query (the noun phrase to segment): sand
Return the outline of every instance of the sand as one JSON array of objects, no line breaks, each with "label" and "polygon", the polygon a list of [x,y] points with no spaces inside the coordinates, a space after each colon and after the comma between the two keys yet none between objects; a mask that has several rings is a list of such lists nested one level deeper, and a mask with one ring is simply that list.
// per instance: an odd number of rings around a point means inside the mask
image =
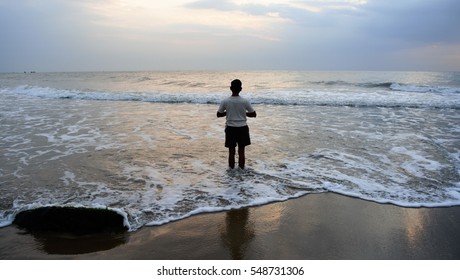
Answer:
[{"label": "sand", "polygon": [[45,233],[32,235],[14,226],[0,228],[0,259],[100,259],[147,260],[196,259],[216,260],[241,259],[256,260],[260,259],[333,260],[347,260],[351,259],[364,260],[381,260],[460,259],[460,207],[434,208],[405,208],[392,205],[375,203],[331,193],[309,195],[282,202],[227,212],[203,214],[160,226],[145,227],[135,232],[112,235],[102,235],[78,237]]}]

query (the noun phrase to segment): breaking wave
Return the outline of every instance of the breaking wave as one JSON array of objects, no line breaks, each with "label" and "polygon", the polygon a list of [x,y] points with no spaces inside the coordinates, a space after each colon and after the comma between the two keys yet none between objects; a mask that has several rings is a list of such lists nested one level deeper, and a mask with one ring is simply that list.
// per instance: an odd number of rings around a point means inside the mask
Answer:
[{"label": "breaking wave", "polygon": [[[249,98],[253,104],[300,106],[340,106],[363,107],[383,107],[438,108],[460,109],[460,89],[448,87],[405,85],[397,83],[362,83],[359,87],[376,90],[359,91],[349,87],[345,90],[335,89],[317,89],[245,92],[243,95]],[[84,100],[105,101],[120,101],[166,103],[214,104],[218,104],[225,97],[225,93],[205,92],[199,94],[195,92],[187,93],[165,92],[119,92],[82,90],[74,89],[61,89],[46,87],[23,85],[13,89],[9,88],[0,89],[0,93],[42,98]],[[346,83],[341,81],[334,82],[321,82],[324,83]]]}]

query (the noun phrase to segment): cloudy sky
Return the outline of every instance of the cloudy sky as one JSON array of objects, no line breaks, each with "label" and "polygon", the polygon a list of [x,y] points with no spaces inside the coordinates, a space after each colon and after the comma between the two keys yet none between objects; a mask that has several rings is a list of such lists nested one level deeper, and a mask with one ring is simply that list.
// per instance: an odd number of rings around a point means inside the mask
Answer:
[{"label": "cloudy sky", "polygon": [[244,70],[250,69],[321,70],[399,70],[460,71],[460,1],[454,0],[180,0],[0,0],[0,72],[21,71],[81,71],[166,70]]}]

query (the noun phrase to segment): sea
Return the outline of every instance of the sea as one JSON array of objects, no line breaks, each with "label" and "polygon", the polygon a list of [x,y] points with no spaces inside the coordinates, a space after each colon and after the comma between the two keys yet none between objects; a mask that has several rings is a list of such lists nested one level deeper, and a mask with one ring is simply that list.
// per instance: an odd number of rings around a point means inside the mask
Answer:
[{"label": "sea", "polygon": [[[0,227],[9,226],[20,211],[46,206],[68,206],[111,209],[123,215],[127,226],[133,231],[145,226],[160,225],[201,213],[222,211],[277,202],[312,194],[331,192],[370,201],[407,207],[444,207],[460,205],[460,72],[341,72],[283,71],[158,71],[152,72],[0,73]],[[216,118],[219,102],[230,95],[230,82],[237,78],[243,81],[242,96],[250,100],[257,113],[257,118],[248,119],[252,144],[246,148],[246,170],[229,169],[227,161],[228,151],[224,146],[225,118]]]}]

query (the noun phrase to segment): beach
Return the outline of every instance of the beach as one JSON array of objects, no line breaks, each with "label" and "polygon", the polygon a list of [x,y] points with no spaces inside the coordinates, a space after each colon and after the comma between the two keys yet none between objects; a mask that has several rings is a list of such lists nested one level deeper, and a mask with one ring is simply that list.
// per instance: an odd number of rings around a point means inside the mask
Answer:
[{"label": "beach", "polygon": [[[458,210],[460,200],[460,76],[454,72],[254,71],[226,71],[124,72],[1,73],[0,78],[0,228],[1,259],[303,259],[459,259]],[[123,234],[79,236],[44,233],[28,234],[12,225],[18,213],[44,207],[76,207],[111,210],[121,215],[128,232]],[[244,171],[228,169],[228,149],[224,147],[225,119],[215,117],[220,101],[229,96],[229,84],[236,77],[243,81],[242,96],[250,100],[258,116],[248,120],[252,144],[246,147],[246,167]]]},{"label": "beach", "polygon": [[233,259],[260,260],[278,259],[309,260],[426,260],[460,259],[460,207],[432,208],[407,208],[386,204],[380,204],[331,193],[308,195],[298,198],[266,205],[216,213],[201,214],[160,226],[144,227],[135,232],[114,235],[74,237],[51,234],[32,235],[12,226],[0,228],[0,259],[79,259],[90,260],[94,259],[149,260],[229,260]]}]

